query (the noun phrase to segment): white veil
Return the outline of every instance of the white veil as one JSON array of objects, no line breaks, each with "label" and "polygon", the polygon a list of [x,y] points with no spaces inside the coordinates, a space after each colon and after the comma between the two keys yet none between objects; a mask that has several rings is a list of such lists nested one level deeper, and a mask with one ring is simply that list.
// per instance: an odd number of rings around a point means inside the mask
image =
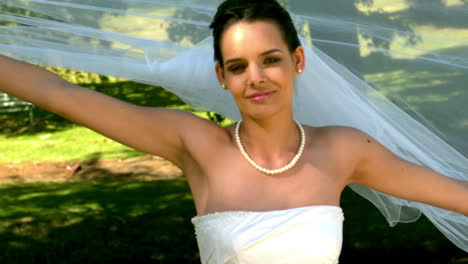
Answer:
[{"label": "white veil", "polygon": [[[429,167],[453,178],[468,180],[468,51],[468,0],[402,0],[390,1],[368,0],[333,0],[329,1],[286,0],[281,1],[291,12],[306,50],[307,62],[306,71],[296,80],[295,115],[300,122],[316,126],[329,125],[343,125],[357,128],[366,132],[404,159]],[[229,93],[220,88],[215,77],[209,24],[221,0],[3,0],[0,4],[0,54],[35,63],[97,73],[165,87],[188,103],[236,119],[240,116]],[[389,196],[355,184],[353,189],[373,203],[383,214],[390,224],[414,221],[423,213],[457,246],[468,252],[468,217],[438,208]]]}]

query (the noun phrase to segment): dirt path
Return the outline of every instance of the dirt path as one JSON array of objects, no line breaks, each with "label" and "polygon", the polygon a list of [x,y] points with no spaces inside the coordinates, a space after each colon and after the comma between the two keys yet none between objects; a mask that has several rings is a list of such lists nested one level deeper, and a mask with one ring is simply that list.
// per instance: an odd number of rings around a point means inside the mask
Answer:
[{"label": "dirt path", "polygon": [[42,182],[69,182],[99,180],[147,180],[170,179],[178,178],[182,176],[182,172],[175,166],[171,163],[161,158],[153,156],[144,156],[144,157],[122,160],[110,160],[82,162],[49,162],[17,163],[0,163],[0,183],[15,183],[19,182],[23,183]]}]

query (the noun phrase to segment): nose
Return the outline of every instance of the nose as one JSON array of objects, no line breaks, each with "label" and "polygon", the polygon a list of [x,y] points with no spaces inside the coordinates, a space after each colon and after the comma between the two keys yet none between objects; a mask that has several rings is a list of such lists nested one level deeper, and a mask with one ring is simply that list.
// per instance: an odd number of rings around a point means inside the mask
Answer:
[{"label": "nose", "polygon": [[258,86],[264,84],[266,80],[263,67],[260,66],[256,64],[249,65],[247,79],[246,84],[249,86]]}]

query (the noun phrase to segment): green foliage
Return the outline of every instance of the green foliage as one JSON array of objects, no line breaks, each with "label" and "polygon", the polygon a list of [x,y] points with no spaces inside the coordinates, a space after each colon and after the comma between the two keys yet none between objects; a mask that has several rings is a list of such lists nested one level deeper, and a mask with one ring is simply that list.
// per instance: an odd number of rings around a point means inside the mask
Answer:
[{"label": "green foliage", "polygon": [[92,73],[76,71],[72,70],[59,68],[49,67],[44,67],[57,74],[66,80],[73,83],[81,85],[86,85],[97,84],[95,85],[106,83],[110,84],[119,82],[123,81],[116,78],[106,76]]}]

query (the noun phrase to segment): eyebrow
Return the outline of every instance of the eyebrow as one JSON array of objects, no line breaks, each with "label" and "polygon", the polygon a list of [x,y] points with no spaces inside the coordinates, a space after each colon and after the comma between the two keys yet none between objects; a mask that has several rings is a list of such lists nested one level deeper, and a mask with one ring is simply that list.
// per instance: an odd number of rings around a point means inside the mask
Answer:
[{"label": "eyebrow", "polygon": [[[259,57],[263,56],[276,52],[282,52],[282,50],[278,49],[271,49],[269,50],[268,50],[259,54]],[[224,64],[227,65],[227,64],[237,62],[243,60],[240,58],[235,58],[227,60]]]}]

